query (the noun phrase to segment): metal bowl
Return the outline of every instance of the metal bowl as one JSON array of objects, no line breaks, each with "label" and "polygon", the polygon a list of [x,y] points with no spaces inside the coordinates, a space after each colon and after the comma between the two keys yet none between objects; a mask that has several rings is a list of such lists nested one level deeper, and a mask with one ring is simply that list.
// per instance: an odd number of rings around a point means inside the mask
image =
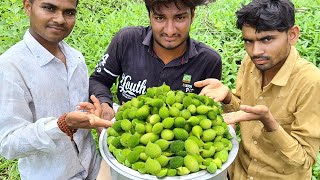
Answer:
[{"label": "metal bowl", "polygon": [[[107,140],[107,133],[105,128],[100,135],[99,140],[99,146],[101,154],[104,159],[110,167],[111,174],[112,180],[125,180],[129,179],[140,180],[147,180],[158,179],[157,177],[149,174],[143,174],[128,167],[119,163],[108,149]],[[239,145],[236,134],[233,128],[229,125],[228,127],[229,131],[233,137],[231,141],[232,141],[233,146],[229,154],[228,160],[223,164],[221,169],[217,169],[217,171],[213,174],[208,173],[205,169],[198,172],[182,176],[166,177],[160,179],[167,180],[204,180],[208,179],[213,180],[225,180],[227,176],[227,169],[230,165],[235,159],[239,149]]]}]

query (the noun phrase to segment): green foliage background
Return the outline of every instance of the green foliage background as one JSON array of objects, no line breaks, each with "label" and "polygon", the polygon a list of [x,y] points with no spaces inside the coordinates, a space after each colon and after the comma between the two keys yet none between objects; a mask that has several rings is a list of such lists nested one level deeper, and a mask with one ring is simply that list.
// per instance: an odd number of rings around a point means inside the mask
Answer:
[{"label": "green foliage background", "polygon": [[[142,0],[138,0],[134,1],[130,0],[80,0],[78,8],[77,22],[72,34],[65,40],[71,45],[79,50],[84,54],[90,73],[92,72],[96,64],[105,51],[112,38],[119,29],[126,26],[137,25],[149,25],[148,16]],[[246,4],[249,0],[219,0],[205,6],[201,6],[196,9],[196,15],[191,32],[191,37],[199,41],[203,42],[217,50],[220,54],[223,60],[223,82],[231,88],[234,88],[238,67],[245,52],[241,39],[241,32],[235,28],[235,12],[242,4]],[[320,63],[320,0],[293,0],[297,9],[296,18],[296,23],[301,29],[301,33],[297,48],[302,56],[310,61],[319,67]],[[0,54],[17,42],[21,40],[29,24],[28,18],[23,11],[21,0],[6,0],[0,2]],[[19,179],[16,161],[10,161],[6,160],[0,156],[0,179]],[[320,157],[318,154],[318,162],[313,168],[313,179],[320,179]],[[114,86],[113,91],[116,91]]]}]

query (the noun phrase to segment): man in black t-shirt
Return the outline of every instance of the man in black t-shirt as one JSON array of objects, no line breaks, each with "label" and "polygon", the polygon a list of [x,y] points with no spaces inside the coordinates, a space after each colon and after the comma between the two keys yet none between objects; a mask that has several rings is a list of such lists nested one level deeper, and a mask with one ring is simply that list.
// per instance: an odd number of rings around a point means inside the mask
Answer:
[{"label": "man in black t-shirt", "polygon": [[90,79],[90,94],[94,94],[102,103],[103,112],[102,118],[111,120],[114,116],[114,112],[112,108],[112,95],[110,89],[119,76],[118,90],[117,95],[120,103],[125,102],[133,98],[146,93],[147,88],[157,86],[161,86],[164,82],[174,90],[180,90],[187,92],[199,93],[201,89],[193,86],[194,82],[210,78],[221,79],[222,62],[220,56],[216,51],[202,43],[191,39],[189,35],[191,25],[194,18],[196,6],[203,4],[208,1],[202,0],[144,0],[149,13],[150,27],[128,27],[120,30],[112,40],[105,54],[97,65],[95,70]]}]

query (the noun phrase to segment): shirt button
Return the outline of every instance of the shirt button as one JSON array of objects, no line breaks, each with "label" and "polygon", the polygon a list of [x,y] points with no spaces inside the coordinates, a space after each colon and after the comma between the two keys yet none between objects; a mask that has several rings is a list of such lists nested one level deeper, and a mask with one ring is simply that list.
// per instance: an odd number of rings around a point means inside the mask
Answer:
[{"label": "shirt button", "polygon": [[250,180],[253,180],[255,178],[251,177],[250,176]]},{"label": "shirt button", "polygon": [[257,159],[253,159],[255,163],[256,161],[257,163]]},{"label": "shirt button", "polygon": [[262,100],[263,98],[264,97],[260,96],[259,99]]},{"label": "shirt button", "polygon": [[257,145],[257,141],[253,141],[254,144]]}]

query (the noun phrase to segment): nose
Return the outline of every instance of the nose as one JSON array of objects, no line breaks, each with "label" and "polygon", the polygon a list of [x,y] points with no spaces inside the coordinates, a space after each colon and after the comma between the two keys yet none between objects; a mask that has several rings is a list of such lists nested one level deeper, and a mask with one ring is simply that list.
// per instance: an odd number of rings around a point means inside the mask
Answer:
[{"label": "nose", "polygon": [[176,30],[174,21],[172,20],[168,20],[165,26],[164,31],[169,37],[170,37],[176,34]]},{"label": "nose", "polygon": [[56,12],[54,16],[53,21],[57,23],[58,24],[64,24],[66,22],[63,12]]},{"label": "nose", "polygon": [[262,55],[264,52],[263,47],[259,42],[255,42],[252,48],[252,52],[254,56]]}]

